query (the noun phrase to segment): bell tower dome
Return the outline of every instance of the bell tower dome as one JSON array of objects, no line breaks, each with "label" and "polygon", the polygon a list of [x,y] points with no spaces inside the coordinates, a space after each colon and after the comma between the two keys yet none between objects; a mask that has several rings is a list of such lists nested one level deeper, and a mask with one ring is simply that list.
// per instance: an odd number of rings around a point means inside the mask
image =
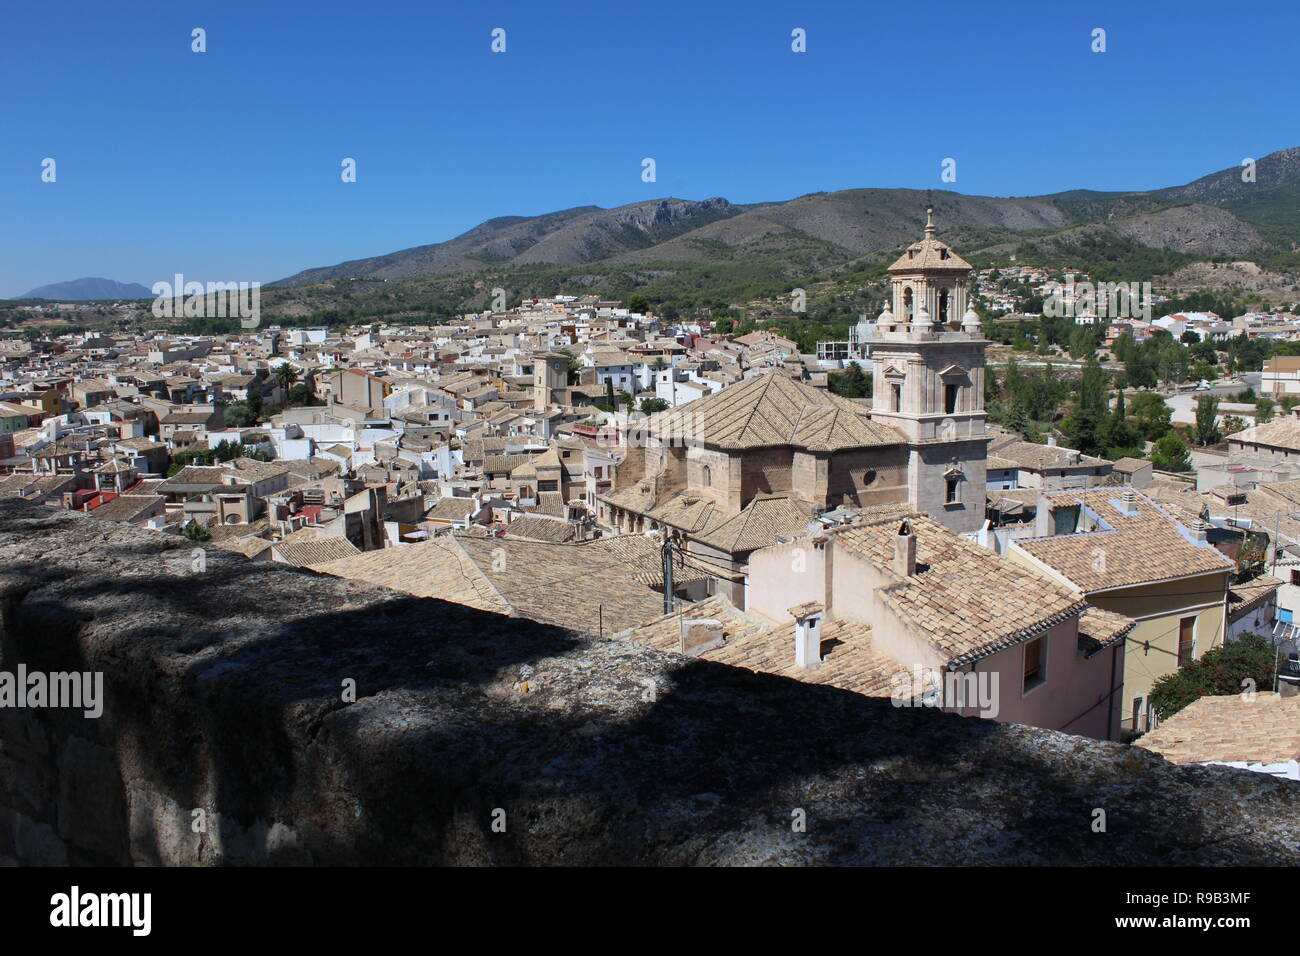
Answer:
[{"label": "bell tower dome", "polygon": [[970,264],[957,255],[948,244],[937,238],[933,217],[934,208],[929,206],[923,238],[909,246],[890,268],[893,312],[899,322],[907,326],[915,326],[919,334],[955,327],[960,322],[968,307]]}]

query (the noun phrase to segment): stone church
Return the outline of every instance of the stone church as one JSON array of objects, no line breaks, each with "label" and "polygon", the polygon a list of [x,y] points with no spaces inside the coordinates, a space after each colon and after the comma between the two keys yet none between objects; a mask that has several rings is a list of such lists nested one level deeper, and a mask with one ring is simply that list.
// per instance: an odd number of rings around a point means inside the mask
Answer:
[{"label": "stone church", "polygon": [[598,499],[598,521],[628,534],[660,529],[675,536],[699,567],[717,570],[723,591],[742,608],[744,572],[749,553],[805,528],[815,515],[840,506],[907,505],[958,532],[976,531],[984,521],[987,444],[983,402],[985,341],[978,317],[968,303],[970,266],[937,237],[931,211],[922,239],[910,245],[891,267],[891,296],[864,346],[875,367],[871,404],[845,399],[792,378],[778,369],[642,421],[624,434],[625,457],[617,469],[613,489]]}]

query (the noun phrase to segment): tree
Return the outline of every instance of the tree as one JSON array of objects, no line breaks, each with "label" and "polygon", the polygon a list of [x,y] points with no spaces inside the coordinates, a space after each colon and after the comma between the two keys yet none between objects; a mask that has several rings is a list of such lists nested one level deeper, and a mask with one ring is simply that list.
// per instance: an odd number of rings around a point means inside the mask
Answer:
[{"label": "tree", "polygon": [[1061,425],[1073,448],[1092,456],[1101,452],[1107,418],[1106,387],[1106,373],[1101,368],[1094,355],[1090,355],[1086,363],[1079,390],[1079,397],[1074,411]]},{"label": "tree", "polygon": [[627,307],[631,312],[644,314],[650,310],[649,302],[645,295],[639,293],[631,295],[627,301]]},{"label": "tree", "polygon": [[670,407],[668,402],[660,398],[654,397],[643,399],[640,404],[640,408],[641,412],[648,415],[663,411]]},{"label": "tree", "polygon": [[1172,411],[1163,398],[1159,394],[1149,391],[1140,391],[1133,399],[1131,406],[1137,428],[1144,439],[1153,441],[1158,439],[1169,431]]},{"label": "tree", "polygon": [[1105,429],[1103,444],[1107,455],[1112,458],[1129,457],[1139,457],[1142,452],[1141,439],[1137,431],[1129,421],[1126,413],[1124,392],[1120,388],[1113,414]]},{"label": "tree", "polygon": [[1150,459],[1157,469],[1173,472],[1185,472],[1191,469],[1190,455],[1187,447],[1175,432],[1171,431],[1155,442]]},{"label": "tree", "polygon": [[1007,429],[1025,437],[1031,428],[1030,422],[1022,403],[1015,400],[1012,404],[1004,424]]},{"label": "tree", "polygon": [[828,376],[828,390],[835,394],[847,398],[862,398],[869,397],[871,393],[871,377],[864,372],[856,362],[850,362],[842,372],[832,373]]},{"label": "tree", "polygon": [[283,389],[287,391],[297,382],[299,375],[298,370],[287,362],[282,362],[276,369],[274,373],[274,379]]},{"label": "tree", "polygon": [[613,412],[617,411],[617,406],[612,379],[606,379],[606,393],[602,402],[597,403],[597,407],[608,412]]},{"label": "tree", "polygon": [[211,541],[211,535],[207,528],[199,524],[192,519],[184,528],[182,533],[184,537],[192,541],[199,542]]},{"label": "tree", "polygon": [[1197,403],[1195,417],[1195,440],[1202,445],[1216,444],[1222,437],[1218,420],[1219,397],[1215,395],[1202,395],[1197,397]]},{"label": "tree", "polygon": [[1195,700],[1205,696],[1224,696],[1240,694],[1245,687],[1270,692],[1275,679],[1276,652],[1265,638],[1255,634],[1245,634],[1237,639],[1206,651],[1200,658],[1190,661],[1177,670],[1158,679],[1153,685],[1150,700],[1160,719],[1166,720]]},{"label": "tree", "polygon": [[303,383],[298,383],[293,385],[288,391],[287,396],[287,402],[289,406],[298,405],[309,405],[313,402],[314,397],[309,386]]},{"label": "tree", "polygon": [[1262,424],[1271,421],[1274,416],[1276,405],[1273,399],[1267,396],[1259,396],[1256,402],[1256,412],[1255,419],[1257,424]]},{"label": "tree", "polygon": [[1235,415],[1226,415],[1223,420],[1222,425],[1224,434],[1231,435],[1241,431],[1248,427],[1246,420],[1239,416]]}]

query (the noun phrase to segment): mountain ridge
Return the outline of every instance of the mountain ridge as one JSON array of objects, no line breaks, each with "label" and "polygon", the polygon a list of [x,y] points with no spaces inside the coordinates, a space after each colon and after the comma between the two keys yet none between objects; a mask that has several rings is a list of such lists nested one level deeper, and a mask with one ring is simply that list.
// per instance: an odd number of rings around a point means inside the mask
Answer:
[{"label": "mountain ridge", "polygon": [[101,277],[85,277],[79,279],[45,285],[37,288],[17,298],[26,299],[42,299],[60,301],[80,301],[132,299],[146,298],[152,295],[150,289],[138,283],[124,283]]},{"label": "mountain ridge", "polygon": [[482,270],[535,266],[641,266],[656,263],[707,263],[796,253],[818,267],[843,263],[909,242],[919,234],[926,204],[934,202],[937,220],[945,231],[963,228],[1004,233],[1004,243],[1041,243],[1046,236],[1069,244],[1078,229],[1089,235],[1105,229],[1150,248],[1194,256],[1237,256],[1253,250],[1284,250],[1300,241],[1300,217],[1292,200],[1300,197],[1300,147],[1279,150],[1256,161],[1254,182],[1242,182],[1242,166],[1220,170],[1184,185],[1139,192],[1108,192],[1080,189],[1033,197],[988,197],[943,190],[863,188],[805,194],[790,200],[737,204],[719,196],[695,201],[670,197],[606,208],[587,205],[534,216],[498,216],[448,240],[306,270],[266,285],[283,288],[347,278],[398,281],[435,278]]}]

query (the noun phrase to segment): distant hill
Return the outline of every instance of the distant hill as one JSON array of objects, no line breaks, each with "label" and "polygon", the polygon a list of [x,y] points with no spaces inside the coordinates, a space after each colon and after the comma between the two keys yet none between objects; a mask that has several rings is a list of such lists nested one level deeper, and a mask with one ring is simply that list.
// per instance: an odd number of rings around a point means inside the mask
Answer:
[{"label": "distant hill", "polygon": [[29,292],[20,298],[36,298],[59,301],[118,300],[148,298],[152,296],[150,289],[138,283],[124,283],[109,279],[89,277],[43,286]]},{"label": "distant hill", "polygon": [[644,269],[662,264],[759,263],[790,275],[805,275],[899,246],[919,235],[927,201],[933,201],[944,236],[967,252],[1006,252],[1029,246],[1044,255],[1069,255],[1080,247],[1095,251],[1147,249],[1172,267],[1194,258],[1267,256],[1294,249],[1300,240],[1300,147],[1276,152],[1258,160],[1255,183],[1242,183],[1240,166],[1223,170],[1186,185],[1137,194],[1073,190],[1045,196],[1021,198],[969,196],[942,190],[856,189],[812,194],[785,201],[736,206],[721,197],[704,200],[658,199],[609,209],[587,206],[531,217],[507,217],[490,220],[451,240],[304,271],[269,285],[289,288],[346,279],[396,282],[489,272],[495,275],[544,266]]}]

